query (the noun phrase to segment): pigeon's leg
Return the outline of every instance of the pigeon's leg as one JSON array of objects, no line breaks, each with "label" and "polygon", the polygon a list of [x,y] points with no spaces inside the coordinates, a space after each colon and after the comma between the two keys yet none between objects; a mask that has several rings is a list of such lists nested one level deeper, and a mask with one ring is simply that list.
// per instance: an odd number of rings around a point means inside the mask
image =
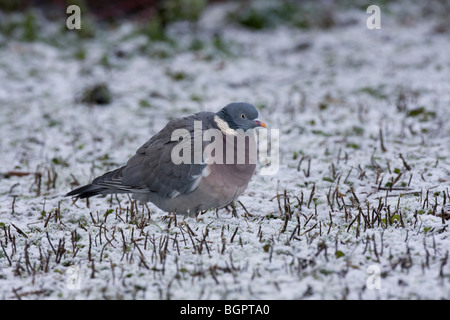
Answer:
[{"label": "pigeon's leg", "polygon": [[234,201],[230,203],[230,205],[232,208],[232,216],[236,218],[238,218],[237,212],[236,209],[235,201]]},{"label": "pigeon's leg", "polygon": [[[231,212],[232,216],[232,217],[236,217],[237,218],[238,216],[236,210],[235,202],[234,201],[228,204],[228,205],[224,207],[227,211],[228,212],[230,213]],[[230,209],[229,207],[231,207],[231,210]]]}]

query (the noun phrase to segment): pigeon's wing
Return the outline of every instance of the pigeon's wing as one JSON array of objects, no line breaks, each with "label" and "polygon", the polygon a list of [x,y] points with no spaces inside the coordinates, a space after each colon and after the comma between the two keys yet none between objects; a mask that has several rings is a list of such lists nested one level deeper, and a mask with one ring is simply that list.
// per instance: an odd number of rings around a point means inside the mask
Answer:
[{"label": "pigeon's wing", "polygon": [[[184,118],[172,120],[159,132],[138,149],[135,155],[131,157],[125,166],[115,171],[114,179],[99,177],[94,183],[119,189],[128,192],[152,192],[157,193],[162,197],[172,198],[182,194],[188,193],[196,189],[202,178],[202,173],[207,165],[198,159],[194,159],[194,140],[196,145],[199,141],[203,151],[202,135],[203,131],[198,129],[194,130],[194,121],[201,121],[203,130],[210,127],[213,115],[212,113],[202,112]],[[177,164],[185,152],[192,153],[185,159],[191,160]],[[172,158],[172,151],[175,146],[177,151],[174,155],[177,159]]]}]

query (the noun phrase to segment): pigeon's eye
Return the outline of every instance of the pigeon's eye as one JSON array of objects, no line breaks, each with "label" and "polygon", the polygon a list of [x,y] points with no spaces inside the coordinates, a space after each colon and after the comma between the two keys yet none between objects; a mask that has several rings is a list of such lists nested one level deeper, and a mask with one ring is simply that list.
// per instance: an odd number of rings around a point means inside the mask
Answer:
[{"label": "pigeon's eye", "polygon": [[241,114],[241,118],[243,119],[247,118],[245,116],[245,114]]}]

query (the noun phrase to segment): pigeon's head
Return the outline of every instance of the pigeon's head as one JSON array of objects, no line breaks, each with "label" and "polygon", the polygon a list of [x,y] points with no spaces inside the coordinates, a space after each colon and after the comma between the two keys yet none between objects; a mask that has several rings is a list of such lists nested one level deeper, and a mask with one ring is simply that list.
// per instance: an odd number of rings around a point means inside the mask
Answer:
[{"label": "pigeon's head", "polygon": [[232,133],[236,130],[240,129],[244,131],[258,127],[262,127],[266,128],[266,124],[262,122],[257,119],[258,115],[257,109],[252,105],[248,103],[240,102],[235,103],[231,103],[222,108],[216,115],[215,119],[220,129],[228,133]]}]

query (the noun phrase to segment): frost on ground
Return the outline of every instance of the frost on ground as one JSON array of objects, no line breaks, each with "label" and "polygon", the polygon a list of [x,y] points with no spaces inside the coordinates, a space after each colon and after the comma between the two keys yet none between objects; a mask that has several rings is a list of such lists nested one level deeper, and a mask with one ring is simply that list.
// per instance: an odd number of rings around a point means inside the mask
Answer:
[{"label": "frost on ground", "polygon": [[[382,30],[367,30],[365,8],[349,8],[335,13],[332,28],[300,28],[283,24],[257,31],[229,21],[224,11],[234,9],[229,4],[209,6],[196,26],[183,23],[173,24],[168,31],[169,40],[152,41],[130,23],[98,31],[94,38],[80,38],[66,31],[64,41],[53,35],[62,29],[58,22],[46,22],[36,41],[23,41],[19,28],[12,40],[0,35],[0,246],[0,299],[363,299],[450,299],[449,223],[450,145],[450,42],[434,14],[421,19],[423,7],[392,5],[382,16]],[[202,110],[215,111],[231,101],[247,101],[258,107],[261,119],[271,128],[280,129],[280,166],[276,175],[262,176],[260,166],[237,206],[188,217],[169,215],[152,206],[132,202],[127,196],[97,197],[82,201],[63,197],[66,191],[122,164],[170,119]],[[11,17],[21,22],[22,15]]]}]

